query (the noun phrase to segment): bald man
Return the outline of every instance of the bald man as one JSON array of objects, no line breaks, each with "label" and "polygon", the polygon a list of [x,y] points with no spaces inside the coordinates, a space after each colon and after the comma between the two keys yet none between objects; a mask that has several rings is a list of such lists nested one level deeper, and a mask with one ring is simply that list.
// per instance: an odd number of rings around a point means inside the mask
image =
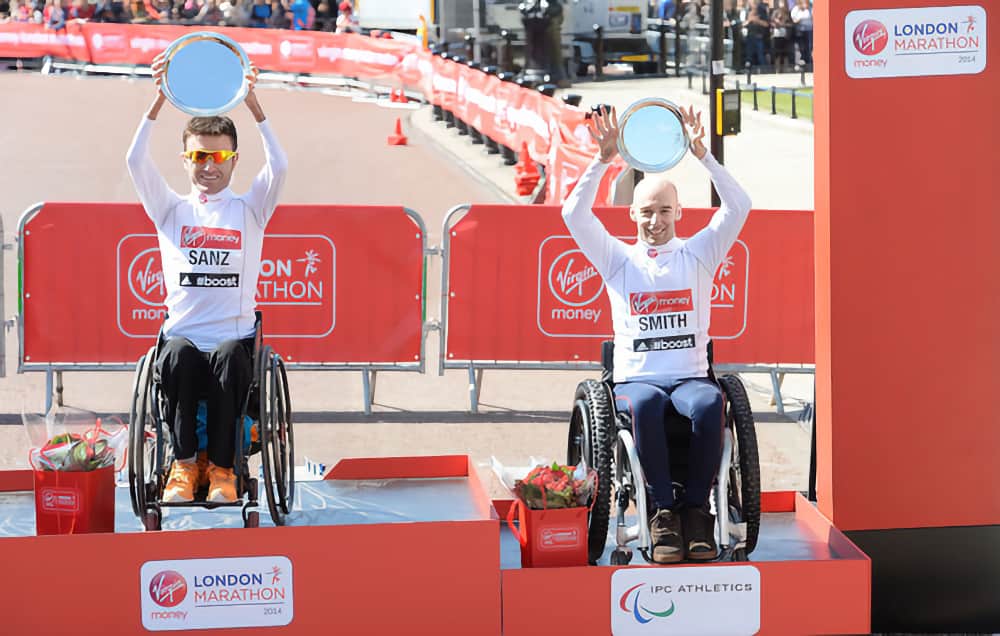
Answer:
[{"label": "bald man", "polygon": [[[707,226],[686,241],[676,237],[675,222],[683,216],[675,184],[661,178],[646,178],[636,186],[629,214],[637,229],[637,243],[629,244],[613,238],[592,212],[597,189],[606,169],[618,153],[616,143],[618,132],[616,111],[596,113],[590,120],[590,132],[600,150],[566,200],[561,215],[578,245],[604,279],[611,305],[614,331],[614,390],[617,409],[631,413],[640,462],[647,480],[653,560],[658,563],[714,559],[719,554],[714,535],[714,517],[708,510],[709,493],[722,456],[723,400],[720,388],[709,378],[707,353],[712,285],[716,269],[739,234],[751,207],[750,197],[704,147],[700,116],[690,108],[682,117],[692,139],[691,151],[708,171],[723,203]],[[676,500],[670,472],[664,416],[669,404],[693,422],[688,475],[680,500]]]}]

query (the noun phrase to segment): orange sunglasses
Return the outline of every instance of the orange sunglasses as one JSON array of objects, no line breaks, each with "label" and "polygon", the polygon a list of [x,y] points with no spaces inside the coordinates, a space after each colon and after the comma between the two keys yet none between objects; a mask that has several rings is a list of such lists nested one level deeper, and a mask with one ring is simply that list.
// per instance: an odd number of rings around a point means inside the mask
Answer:
[{"label": "orange sunglasses", "polygon": [[220,164],[229,160],[237,154],[237,151],[221,150],[212,151],[204,150],[191,150],[181,153],[187,158],[197,164],[204,164],[210,157],[215,164]]}]

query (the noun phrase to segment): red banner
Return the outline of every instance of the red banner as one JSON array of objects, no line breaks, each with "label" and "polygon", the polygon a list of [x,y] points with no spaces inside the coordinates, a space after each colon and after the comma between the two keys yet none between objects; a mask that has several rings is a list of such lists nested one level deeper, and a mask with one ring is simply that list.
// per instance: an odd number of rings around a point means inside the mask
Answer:
[{"label": "red banner", "polygon": [[[612,335],[610,307],[601,278],[568,233],[557,207],[521,206],[474,206],[450,231],[446,360],[569,362],[599,361],[599,343]],[[713,287],[711,331],[717,363],[814,363],[813,284],[813,212],[753,210],[739,238],[716,273]],[[625,208],[603,208],[597,212],[608,231],[624,240],[634,241],[636,229]],[[687,208],[677,228],[680,237],[690,236],[708,223],[712,210]]]},{"label": "red banner", "polygon": [[[278,208],[267,229],[257,290],[258,307],[263,313],[265,338],[290,363],[415,363],[419,361],[422,319],[422,238],[418,227],[401,207],[283,205]],[[149,347],[163,320],[165,290],[154,226],[138,204],[78,203],[47,203],[24,227],[23,314],[24,327],[23,356],[24,365],[119,363],[132,363]],[[379,226],[379,241],[370,242],[371,226]],[[226,240],[227,236],[198,236],[198,240]]]},{"label": "red banner", "polygon": [[[525,143],[533,161],[545,166],[548,177],[545,202],[559,205],[566,193],[597,151],[586,130],[586,112],[555,99],[457,63],[437,57],[409,42],[325,32],[240,28],[212,28],[237,40],[258,68],[293,73],[315,73],[370,78],[390,76],[406,85],[419,87],[432,104],[439,105],[495,141],[519,152]],[[191,31],[189,27],[166,25],[143,25],[71,22],[64,31],[54,32],[39,25],[16,23],[0,24],[0,57],[53,57],[107,64],[147,65],[176,38]],[[607,186],[603,187],[597,200],[607,202]]]}]

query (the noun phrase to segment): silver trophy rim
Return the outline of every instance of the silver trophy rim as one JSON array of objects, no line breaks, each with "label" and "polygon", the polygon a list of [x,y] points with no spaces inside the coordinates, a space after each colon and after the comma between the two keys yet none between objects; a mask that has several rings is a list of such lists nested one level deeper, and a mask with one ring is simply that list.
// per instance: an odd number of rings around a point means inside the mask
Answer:
[{"label": "silver trophy rim", "polygon": [[[687,128],[684,124],[682,108],[667,99],[655,97],[648,97],[637,100],[627,107],[619,119],[619,131],[617,137],[617,147],[620,154],[629,166],[644,172],[663,172],[675,166],[683,159],[690,147],[690,139]],[[637,111],[648,106],[656,106],[664,108],[673,113],[680,123],[684,139],[683,150],[678,152],[675,156],[666,161],[654,164],[645,163],[632,155],[624,145],[624,133],[628,120]]]},{"label": "silver trophy rim", "polygon": [[[173,41],[164,51],[164,66],[163,73],[164,81],[160,84],[165,97],[179,110],[193,116],[208,116],[219,115],[231,110],[244,100],[249,91],[249,84],[245,77],[250,71],[250,61],[242,47],[234,40],[223,34],[211,31],[197,31],[182,36]],[[167,79],[171,60],[179,51],[193,42],[204,40],[209,40],[217,42],[227,47],[237,55],[244,70],[244,77],[239,90],[226,104],[217,108],[201,108],[181,102],[171,90]]]}]

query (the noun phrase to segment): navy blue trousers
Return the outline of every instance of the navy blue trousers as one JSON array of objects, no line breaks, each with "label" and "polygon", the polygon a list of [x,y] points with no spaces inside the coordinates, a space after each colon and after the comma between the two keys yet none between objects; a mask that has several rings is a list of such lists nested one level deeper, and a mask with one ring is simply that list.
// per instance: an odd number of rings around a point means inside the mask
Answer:
[{"label": "navy blue trousers", "polygon": [[614,389],[617,410],[631,413],[635,440],[641,465],[647,481],[648,492],[654,506],[658,509],[673,507],[675,503],[670,469],[665,419],[668,408],[672,405],[676,412],[692,421],[688,477],[684,489],[683,504],[696,507],[706,505],[721,460],[723,420],[723,397],[720,389],[710,378],[692,378],[671,383],[647,382],[630,382],[615,384]]}]

